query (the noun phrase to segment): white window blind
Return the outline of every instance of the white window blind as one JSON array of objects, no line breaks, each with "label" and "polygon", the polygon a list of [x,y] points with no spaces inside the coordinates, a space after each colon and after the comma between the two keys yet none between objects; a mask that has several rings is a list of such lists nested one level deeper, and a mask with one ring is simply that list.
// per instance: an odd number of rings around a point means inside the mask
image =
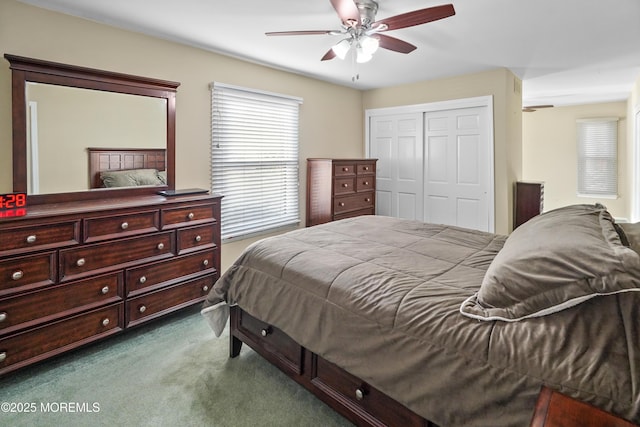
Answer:
[{"label": "white window blind", "polygon": [[248,89],[214,82],[211,86],[212,98],[212,190],[223,195],[221,219],[222,239],[228,240],[260,233],[286,226],[299,224],[298,141],[299,109],[302,99]]},{"label": "white window blind", "polygon": [[577,119],[578,159],[578,196],[610,197],[617,197],[617,136],[618,118],[599,118],[597,119]]}]

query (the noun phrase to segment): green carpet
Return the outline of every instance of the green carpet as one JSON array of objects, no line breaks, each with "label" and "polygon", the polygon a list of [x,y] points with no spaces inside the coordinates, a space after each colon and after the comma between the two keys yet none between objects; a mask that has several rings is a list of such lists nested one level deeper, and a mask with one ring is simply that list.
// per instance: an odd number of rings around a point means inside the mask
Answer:
[{"label": "green carpet", "polygon": [[[344,426],[351,425],[314,396],[282,373],[245,345],[239,358],[228,359],[228,329],[219,339],[215,337],[196,307],[118,336],[0,378],[0,426],[42,426],[222,426]],[[35,410],[28,413],[6,412],[7,408],[15,410]]]}]

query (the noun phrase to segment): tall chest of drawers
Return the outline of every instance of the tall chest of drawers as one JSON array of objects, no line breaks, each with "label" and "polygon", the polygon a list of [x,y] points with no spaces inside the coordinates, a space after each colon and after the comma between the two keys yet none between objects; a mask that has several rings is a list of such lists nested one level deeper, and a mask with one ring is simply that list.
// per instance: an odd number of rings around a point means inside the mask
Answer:
[{"label": "tall chest of drawers", "polygon": [[111,335],[202,301],[220,273],[220,195],[198,195],[170,198],[150,196],[32,206],[25,217],[0,219],[0,375]]},{"label": "tall chest of drawers", "polygon": [[306,215],[306,226],[311,226],[350,217],[375,214],[376,159],[307,159],[307,192]]}]

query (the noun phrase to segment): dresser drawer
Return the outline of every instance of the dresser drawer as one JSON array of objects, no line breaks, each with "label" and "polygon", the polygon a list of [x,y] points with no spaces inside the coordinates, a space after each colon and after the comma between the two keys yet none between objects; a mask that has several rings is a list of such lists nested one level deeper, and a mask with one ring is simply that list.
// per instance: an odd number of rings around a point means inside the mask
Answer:
[{"label": "dresser drawer", "polygon": [[0,244],[0,256],[8,256],[23,253],[74,245],[78,244],[80,240],[80,220],[75,221],[23,227],[18,227],[6,230],[0,230],[2,237]]},{"label": "dresser drawer", "polygon": [[356,167],[357,169],[357,174],[360,175],[375,175],[376,171],[375,166],[376,168],[376,162],[366,162],[364,163],[358,163]]},{"label": "dresser drawer", "polygon": [[317,387],[338,400],[350,402],[349,406],[355,407],[369,414],[386,425],[411,426],[421,427],[425,425],[423,419],[402,405],[342,369],[313,354],[313,361],[312,383]]},{"label": "dresser drawer", "polygon": [[126,305],[126,326],[129,327],[151,320],[188,306],[202,302],[217,279],[218,275],[216,274],[200,278],[181,284],[142,295],[138,297],[127,300]]},{"label": "dresser drawer", "polygon": [[359,192],[369,191],[373,191],[375,187],[375,176],[369,176],[371,177],[363,176],[359,176],[356,181],[356,191]]},{"label": "dresser drawer", "polygon": [[337,177],[347,176],[351,176],[356,174],[356,167],[355,163],[334,163],[333,168],[334,166],[334,176]]},{"label": "dresser drawer", "polygon": [[206,225],[177,229],[177,238],[178,254],[182,254],[194,251],[215,247],[218,240],[219,242],[219,236],[217,236],[217,228],[216,223],[206,224]]},{"label": "dresser drawer", "polygon": [[82,345],[116,333],[122,330],[123,326],[122,304],[120,303],[72,317],[34,329],[0,339],[0,374],[7,372],[69,350]]},{"label": "dresser drawer", "polygon": [[274,363],[282,369],[298,374],[302,374],[303,358],[303,351],[302,347],[286,334],[278,329],[250,315],[244,311],[241,311],[238,326],[238,330],[249,337],[258,348],[254,349]]},{"label": "dresser drawer", "polygon": [[91,278],[63,285],[54,286],[39,291],[22,294],[16,297],[0,300],[0,335],[11,333],[23,328],[30,327],[65,316],[120,301],[123,297],[123,276],[122,271],[110,274]]},{"label": "dresser drawer", "polygon": [[375,215],[375,211],[373,207],[369,208],[363,210],[351,211],[339,214],[333,216],[333,220],[335,221],[343,219],[355,217],[365,215]]},{"label": "dresser drawer", "polygon": [[217,204],[210,203],[210,204],[193,205],[162,209],[161,212],[161,223],[162,229],[169,229],[179,227],[186,225],[194,225],[199,223],[215,221],[216,217],[216,208]]},{"label": "dresser drawer", "polygon": [[334,194],[338,195],[339,194],[350,194],[356,191],[356,178],[346,178],[334,178]]},{"label": "dresser drawer", "polygon": [[168,258],[175,254],[173,232],[165,232],[144,236],[121,239],[111,242],[91,244],[78,248],[61,250],[59,262],[60,281],[65,281],[103,272],[138,263]]},{"label": "dresser drawer", "polygon": [[347,196],[342,196],[334,198],[334,214],[336,214],[373,207],[374,206],[373,199],[373,193],[363,193]]},{"label": "dresser drawer", "polygon": [[158,210],[139,211],[123,215],[113,216],[92,217],[84,220],[84,242],[93,242],[153,232],[158,231],[160,227],[159,214]]},{"label": "dresser drawer", "polygon": [[46,252],[35,255],[18,257],[0,261],[0,296],[3,296],[18,292],[34,289],[54,284],[56,280],[56,261],[55,252]]},{"label": "dresser drawer", "polygon": [[127,269],[125,274],[126,292],[126,296],[134,296],[153,289],[170,285],[183,280],[188,277],[198,275],[216,272],[216,267],[218,264],[219,252],[216,248],[214,249],[177,257],[173,259],[149,264],[139,267]]}]

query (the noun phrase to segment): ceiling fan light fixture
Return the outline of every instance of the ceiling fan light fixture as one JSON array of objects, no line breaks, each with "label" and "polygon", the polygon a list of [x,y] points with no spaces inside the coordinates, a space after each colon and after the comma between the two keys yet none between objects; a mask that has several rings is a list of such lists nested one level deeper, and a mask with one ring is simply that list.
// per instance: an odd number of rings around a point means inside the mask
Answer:
[{"label": "ceiling fan light fixture", "polygon": [[346,56],[351,47],[351,43],[349,39],[343,39],[335,45],[332,48],[337,57],[343,60]]},{"label": "ceiling fan light fixture", "polygon": [[361,45],[358,45],[356,49],[356,62],[359,63],[365,63],[371,60],[372,58],[372,54],[367,52],[363,49]]},{"label": "ceiling fan light fixture", "polygon": [[379,46],[379,41],[376,37],[366,36],[361,37],[359,44],[364,54],[371,56],[376,52]]}]

